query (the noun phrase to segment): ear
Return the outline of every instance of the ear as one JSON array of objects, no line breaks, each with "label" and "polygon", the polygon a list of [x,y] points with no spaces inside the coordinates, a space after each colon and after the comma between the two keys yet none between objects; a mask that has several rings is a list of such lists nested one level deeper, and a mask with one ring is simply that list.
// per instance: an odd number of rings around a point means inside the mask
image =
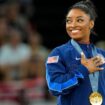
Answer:
[{"label": "ear", "polygon": [[90,28],[91,30],[94,26],[94,21],[92,19],[90,22]]}]

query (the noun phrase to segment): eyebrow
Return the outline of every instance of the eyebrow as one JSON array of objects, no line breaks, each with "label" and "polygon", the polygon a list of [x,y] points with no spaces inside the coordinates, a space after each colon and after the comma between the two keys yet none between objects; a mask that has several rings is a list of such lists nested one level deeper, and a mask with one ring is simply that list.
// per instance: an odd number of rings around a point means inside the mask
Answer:
[{"label": "eyebrow", "polygon": [[[75,17],[78,18],[83,18],[83,16],[77,16],[79,17]],[[71,17],[65,17],[68,19],[73,18]]]}]

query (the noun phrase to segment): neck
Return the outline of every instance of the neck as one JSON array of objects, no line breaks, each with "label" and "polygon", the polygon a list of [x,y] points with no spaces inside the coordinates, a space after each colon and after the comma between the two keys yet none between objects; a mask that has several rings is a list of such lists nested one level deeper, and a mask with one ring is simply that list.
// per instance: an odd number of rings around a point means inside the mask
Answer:
[{"label": "neck", "polygon": [[90,44],[90,40],[76,40],[78,43],[83,44]]},{"label": "neck", "polygon": [[90,41],[85,42],[87,41],[77,41],[78,43],[83,44],[90,44]]}]

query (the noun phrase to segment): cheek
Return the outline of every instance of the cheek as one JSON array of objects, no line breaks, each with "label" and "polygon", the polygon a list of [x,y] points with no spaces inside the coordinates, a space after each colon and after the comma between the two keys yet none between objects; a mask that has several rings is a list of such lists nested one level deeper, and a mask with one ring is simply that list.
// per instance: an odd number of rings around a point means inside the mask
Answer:
[{"label": "cheek", "polygon": [[66,31],[68,29],[68,25],[66,23]]},{"label": "cheek", "polygon": [[65,27],[67,34],[69,31],[69,27],[70,26],[66,25],[66,29]]},{"label": "cheek", "polygon": [[89,34],[90,33],[90,29],[86,27],[85,29],[84,27],[84,33]]},{"label": "cheek", "polygon": [[89,24],[85,24],[80,27],[82,27],[82,31],[85,32],[89,32],[90,30]]}]

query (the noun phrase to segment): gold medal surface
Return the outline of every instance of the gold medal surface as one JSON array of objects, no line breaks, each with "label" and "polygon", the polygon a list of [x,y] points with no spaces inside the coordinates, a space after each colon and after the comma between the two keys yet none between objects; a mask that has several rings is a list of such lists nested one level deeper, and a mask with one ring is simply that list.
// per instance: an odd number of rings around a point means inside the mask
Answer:
[{"label": "gold medal surface", "polygon": [[101,105],[103,100],[103,99],[101,94],[97,92],[94,92],[90,94],[89,98],[91,105]]}]

